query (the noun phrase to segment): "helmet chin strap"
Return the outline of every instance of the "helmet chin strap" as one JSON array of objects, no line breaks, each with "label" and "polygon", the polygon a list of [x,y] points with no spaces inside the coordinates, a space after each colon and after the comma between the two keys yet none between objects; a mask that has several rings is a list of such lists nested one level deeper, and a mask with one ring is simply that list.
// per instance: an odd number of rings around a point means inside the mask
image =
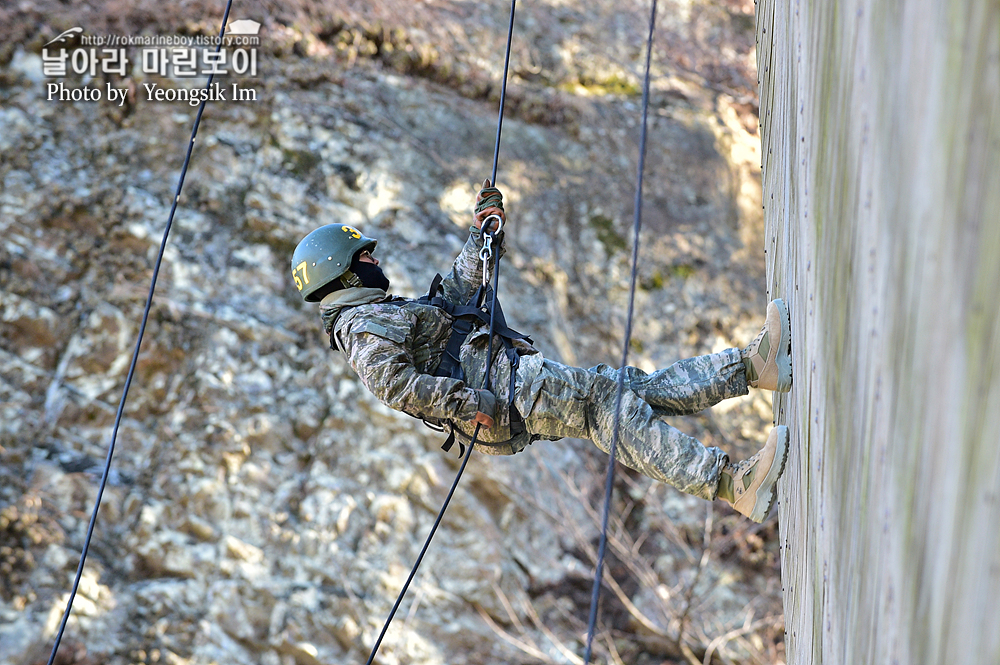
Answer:
[{"label": "helmet chin strap", "polygon": [[339,278],[344,287],[344,288],[355,287],[362,287],[364,282],[352,271],[348,270]]}]

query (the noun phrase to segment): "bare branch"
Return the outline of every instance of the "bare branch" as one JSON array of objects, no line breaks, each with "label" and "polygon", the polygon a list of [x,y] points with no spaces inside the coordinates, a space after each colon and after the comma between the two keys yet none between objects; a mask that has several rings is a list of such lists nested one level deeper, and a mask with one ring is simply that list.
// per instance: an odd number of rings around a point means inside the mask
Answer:
[{"label": "bare branch", "polygon": [[479,604],[474,604],[474,606],[482,618],[493,631],[502,639],[523,652],[545,663],[559,665],[546,654],[535,647],[519,640],[500,627]]}]

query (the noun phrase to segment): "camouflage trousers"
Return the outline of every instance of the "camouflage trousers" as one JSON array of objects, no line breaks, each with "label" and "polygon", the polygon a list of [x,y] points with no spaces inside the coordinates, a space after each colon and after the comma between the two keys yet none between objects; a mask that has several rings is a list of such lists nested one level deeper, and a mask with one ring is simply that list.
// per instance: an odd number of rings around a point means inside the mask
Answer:
[{"label": "camouflage trousers", "polygon": [[[690,494],[711,500],[716,496],[721,469],[729,459],[719,448],[709,447],[669,425],[662,418],[697,413],[725,399],[747,394],[748,389],[740,350],[733,349],[679,361],[664,369],[648,374],[634,367],[624,367],[624,385],[616,459],[636,471]],[[612,439],[619,371],[604,364],[588,369],[572,367],[546,359],[528,390],[520,390],[516,401],[530,433],[545,439],[568,437],[589,439],[605,452],[609,451]]]}]

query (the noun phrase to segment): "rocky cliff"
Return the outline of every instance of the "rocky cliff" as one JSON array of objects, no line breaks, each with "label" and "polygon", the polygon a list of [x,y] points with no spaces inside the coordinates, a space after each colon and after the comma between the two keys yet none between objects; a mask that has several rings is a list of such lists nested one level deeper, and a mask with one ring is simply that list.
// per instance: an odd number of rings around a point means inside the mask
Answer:
[{"label": "rocky cliff", "polygon": [[[288,257],[297,239],[320,224],[343,220],[380,239],[379,255],[397,293],[418,296],[464,242],[476,185],[490,172],[507,6],[496,2],[342,2],[234,8],[233,16],[262,22],[258,75],[222,81],[256,91],[256,100],[208,103],[166,253],[84,579],[58,663],[259,663],[263,665],[364,662],[458,466],[439,448],[441,436],[377,403],[323,337],[315,307],[302,304],[288,275]],[[94,7],[52,1],[1,8],[0,145],[0,572],[0,664],[45,663],[82,544],[150,279],[196,108],[147,98],[147,84],[177,91],[203,83],[151,74],[46,76],[41,55],[45,43],[75,25],[89,34],[212,35],[223,8],[195,2],[170,10],[152,2]],[[507,197],[511,228],[500,288],[513,326],[532,333],[545,354],[574,364],[617,363],[623,336],[639,109],[639,70],[647,7],[616,2],[552,2],[520,7],[498,180]],[[755,333],[766,301],[752,35],[752,5],[663,2],[654,75],[638,308],[631,358],[647,370],[683,357],[747,342]],[[510,459],[474,456],[428,557],[381,650],[380,663],[580,663],[605,457],[585,441],[541,443]],[[597,649],[604,662],[778,662],[784,656],[775,526],[752,527],[721,504],[710,505],[624,472],[618,480],[610,568]],[[755,449],[771,419],[769,397],[753,394],[677,425],[736,454]],[[124,103],[49,100],[53,80],[76,89],[126,88]]]}]

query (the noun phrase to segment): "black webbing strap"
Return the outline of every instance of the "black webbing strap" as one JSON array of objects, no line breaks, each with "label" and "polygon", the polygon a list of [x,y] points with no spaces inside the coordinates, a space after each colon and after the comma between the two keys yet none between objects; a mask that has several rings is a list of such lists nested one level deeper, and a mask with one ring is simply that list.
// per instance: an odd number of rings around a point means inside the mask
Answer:
[{"label": "black webbing strap", "polygon": [[[452,333],[434,376],[445,376],[461,380],[465,378],[460,362],[460,349],[475,326],[476,321],[489,326],[493,299],[491,288],[480,286],[466,305],[455,305],[438,294],[442,278],[438,273],[433,280],[428,294],[418,299],[418,302],[441,308],[454,318]],[[500,303],[496,302],[494,317],[494,333],[500,337],[504,345],[505,351],[512,364],[512,371],[519,364],[516,349],[513,345],[513,340],[524,340],[532,344],[531,338],[508,327]]]},{"label": "black webbing strap", "polygon": [[[494,297],[490,287],[480,286],[465,306],[455,305],[440,295],[442,278],[440,274],[436,274],[426,295],[419,298],[418,302],[441,308],[453,317],[452,332],[434,375],[453,378],[464,381],[465,377],[460,360],[461,349],[477,321],[489,326],[492,308],[494,334],[500,337],[510,365],[510,379],[508,395],[509,426],[512,438],[500,443],[479,442],[481,445],[494,446],[504,445],[527,430],[522,416],[514,404],[516,371],[520,363],[520,357],[512,341],[519,339],[532,343],[530,337],[512,329],[507,325],[501,306]],[[449,422],[449,435],[442,447],[446,452],[450,451],[456,441],[454,424]],[[459,442],[460,452],[464,457],[464,444]]]}]

